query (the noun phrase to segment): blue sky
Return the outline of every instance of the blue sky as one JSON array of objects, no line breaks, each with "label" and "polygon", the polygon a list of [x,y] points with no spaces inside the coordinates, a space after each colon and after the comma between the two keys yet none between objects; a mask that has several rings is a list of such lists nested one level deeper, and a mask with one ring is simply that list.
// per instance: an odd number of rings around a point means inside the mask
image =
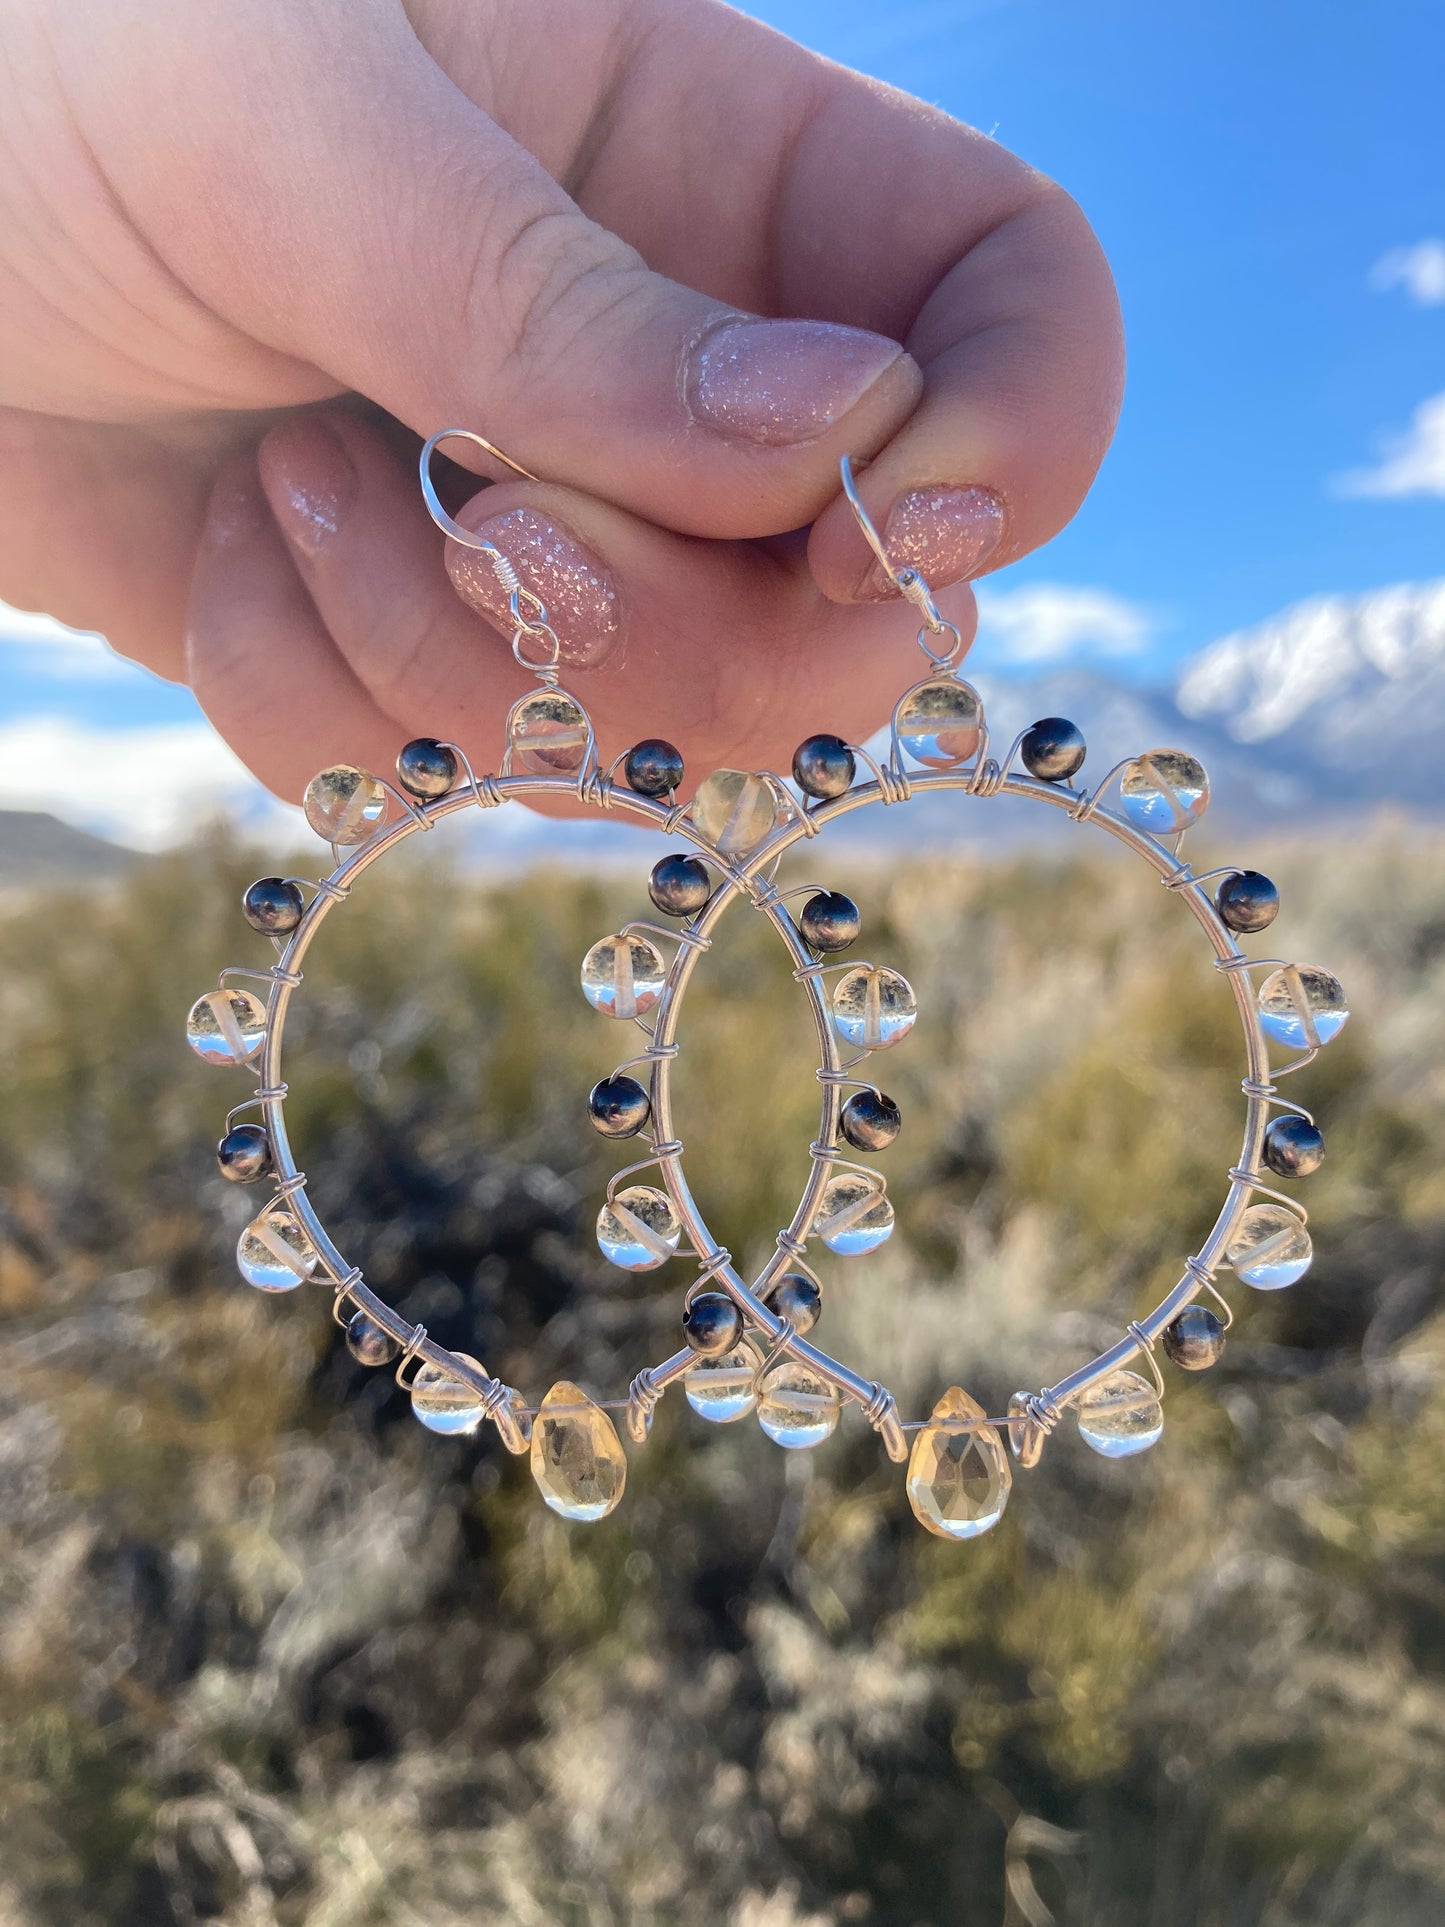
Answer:
[{"label": "blue sky", "polygon": [[[1163,681],[1182,657],[1222,634],[1265,621],[1299,599],[1445,576],[1445,398],[1445,312],[1445,11],[1437,4],[1279,4],[1250,0],[1186,7],[1143,0],[764,0],[751,11],[821,51],[921,95],[984,129],[1063,183],[1086,208],[1116,268],[1130,340],[1130,380],[1121,431],[1092,497],[1070,530],[997,582],[974,665],[1015,646],[1082,656],[1106,648],[1123,674]],[[209,753],[189,695],[82,651],[0,648],[0,765],[0,803],[16,803],[28,761],[45,767],[36,718],[116,732],[142,725],[191,725],[184,743],[219,793],[240,784],[234,765]],[[137,840],[165,833],[155,811]]]}]

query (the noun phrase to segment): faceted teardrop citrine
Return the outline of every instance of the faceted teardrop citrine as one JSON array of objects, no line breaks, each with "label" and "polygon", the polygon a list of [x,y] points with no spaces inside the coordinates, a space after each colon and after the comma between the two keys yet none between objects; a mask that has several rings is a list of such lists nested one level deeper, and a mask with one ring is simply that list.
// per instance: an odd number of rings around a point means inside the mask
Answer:
[{"label": "faceted teardrop citrine", "polygon": [[560,1380],[546,1395],[533,1422],[530,1468],[547,1505],[569,1521],[588,1522],[605,1517],[619,1502],[626,1482],[626,1458],[616,1431],[608,1415],[573,1382]]},{"label": "faceted teardrop citrine", "polygon": [[907,1491],[914,1514],[932,1534],[954,1540],[972,1539],[989,1530],[1002,1516],[1011,1489],[1012,1472],[999,1430],[991,1426],[967,1429],[969,1422],[985,1419],[984,1409],[956,1386],[945,1393],[934,1408],[931,1420],[916,1436],[909,1461]]}]

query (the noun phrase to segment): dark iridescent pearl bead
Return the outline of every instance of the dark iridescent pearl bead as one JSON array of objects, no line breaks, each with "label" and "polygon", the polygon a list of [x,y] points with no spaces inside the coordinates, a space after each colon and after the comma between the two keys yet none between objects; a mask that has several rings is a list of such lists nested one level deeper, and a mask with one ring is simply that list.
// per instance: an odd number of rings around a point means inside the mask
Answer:
[{"label": "dark iridescent pearl bead", "polygon": [[1020,744],[1019,756],[1029,773],[1040,780],[1051,782],[1065,782],[1082,767],[1086,758],[1086,743],[1083,734],[1073,722],[1061,717],[1048,717],[1036,721],[1025,734]]},{"label": "dark iridescent pearl bead", "polygon": [[352,1356],[361,1364],[370,1367],[379,1367],[390,1363],[398,1354],[400,1348],[392,1337],[364,1311],[358,1310],[349,1321],[346,1328],[346,1345]]},{"label": "dark iridescent pearl bead", "polygon": [[703,1357],[718,1357],[733,1349],[741,1335],[742,1325],[741,1314],[736,1304],[724,1293],[707,1291],[698,1294],[687,1307],[682,1322],[684,1338],[689,1347]]},{"label": "dark iridescent pearl bead", "polygon": [[269,1137],[265,1128],[257,1124],[244,1124],[231,1128],[216,1147],[217,1162],[223,1176],[235,1183],[251,1183],[269,1173],[273,1167]]},{"label": "dark iridescent pearl bead", "polygon": [[1276,885],[1267,877],[1252,870],[1230,874],[1222,880],[1216,894],[1216,906],[1222,920],[1231,931],[1243,934],[1256,933],[1268,927],[1274,921],[1279,909],[1279,895]]},{"label": "dark iridescent pearl bead", "polygon": [[274,936],[288,934],[296,928],[304,911],[305,900],[298,884],[276,877],[264,877],[251,884],[244,893],[242,904],[243,914],[250,927],[263,934]]},{"label": "dark iridescent pearl bead", "polygon": [[421,738],[409,742],[398,755],[396,763],[397,776],[402,788],[415,797],[427,799],[441,797],[451,790],[458,772],[458,760],[455,753],[435,739]]},{"label": "dark iridescent pearl bead", "polygon": [[649,895],[654,905],[665,914],[673,916],[693,916],[704,907],[712,894],[712,883],[707,867],[699,858],[681,854],[672,854],[659,860],[652,870],[648,885]]},{"label": "dark iridescent pearl bead", "polygon": [[636,793],[651,797],[663,796],[679,787],[683,781],[684,767],[682,755],[673,745],[662,739],[648,739],[634,746],[627,754],[624,764],[624,773],[627,784]]},{"label": "dark iridescent pearl bead", "polygon": [[846,949],[857,939],[861,926],[861,915],[855,902],[843,893],[827,891],[816,894],[806,902],[799,919],[799,927],[806,942],[816,950],[830,953]]},{"label": "dark iridescent pearl bead", "polygon": [[1164,1348],[1168,1357],[1184,1370],[1197,1371],[1207,1369],[1217,1363],[1225,1347],[1225,1329],[1220,1319],[1206,1307],[1195,1304],[1186,1307],[1167,1325],[1162,1335]]},{"label": "dark iridescent pearl bead", "polygon": [[901,1127],[901,1112],[891,1098],[877,1091],[866,1089],[855,1092],[843,1106],[840,1121],[841,1131],[848,1143],[859,1150],[874,1152],[883,1150],[894,1142]]},{"label": "dark iridescent pearl bead", "polygon": [[843,739],[830,734],[819,734],[804,741],[795,751],[792,766],[794,781],[805,794],[820,800],[832,799],[844,794],[853,784],[856,773],[856,761],[853,751]]},{"label": "dark iridescent pearl bead", "polygon": [[597,1083],[590,1092],[588,1100],[589,1115],[594,1128],[606,1138],[623,1138],[638,1134],[650,1117],[650,1101],[647,1091],[638,1081],[627,1075],[619,1073]]},{"label": "dark iridescent pearl bead", "polygon": [[822,1308],[821,1290],[815,1280],[803,1274],[789,1273],[780,1278],[768,1294],[767,1302],[772,1310],[792,1323],[798,1334],[806,1333],[818,1322]]},{"label": "dark iridescent pearl bead", "polygon": [[1300,1178],[1313,1174],[1323,1161],[1325,1146],[1323,1134],[1316,1125],[1297,1115],[1284,1114],[1272,1118],[1266,1129],[1263,1146],[1264,1162],[1272,1172],[1283,1177]]}]

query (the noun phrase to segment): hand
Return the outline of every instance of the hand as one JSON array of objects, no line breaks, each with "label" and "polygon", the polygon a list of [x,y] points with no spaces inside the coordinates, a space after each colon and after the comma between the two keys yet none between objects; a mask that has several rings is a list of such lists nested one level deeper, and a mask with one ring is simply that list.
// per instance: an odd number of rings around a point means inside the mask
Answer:
[{"label": "hand", "polygon": [[[1110,275],[1087,224],[1067,196],[988,139],[909,99],[829,64],[711,0],[407,0],[0,0],[7,63],[0,80],[0,476],[0,595],[90,628],[163,675],[188,680],[218,728],[268,784],[293,798],[323,762],[351,759],[385,772],[411,734],[453,735],[493,768],[506,706],[526,685],[486,562],[451,545],[452,595],[415,485],[415,438],[452,423],[480,429],[546,482],[500,481],[459,514],[495,539],[550,608],[570,674],[610,755],[643,733],[671,736],[698,767],[784,765],[797,737],[823,728],[856,738],[877,726],[915,665],[912,616],[887,594],[837,487],[840,454],[869,462],[860,490],[897,558],[917,562],[936,589],[1015,559],[1055,533],[1080,502],[1113,431],[1121,378],[1120,332]],[[961,587],[939,600],[970,637],[973,599]]]}]

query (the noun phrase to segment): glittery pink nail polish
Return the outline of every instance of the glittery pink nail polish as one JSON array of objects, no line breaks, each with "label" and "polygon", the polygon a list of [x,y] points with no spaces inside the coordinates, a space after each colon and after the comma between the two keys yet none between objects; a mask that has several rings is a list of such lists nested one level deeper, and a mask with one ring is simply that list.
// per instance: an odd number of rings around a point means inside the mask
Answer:
[{"label": "glittery pink nail polish", "polygon": [[788,445],[818,436],[847,414],[903,352],[898,342],[868,331],[816,321],[733,319],[710,330],[691,350],[685,372],[685,395],[693,418],[720,432],[767,445]]},{"label": "glittery pink nail polish", "polygon": [[357,472],[342,440],[322,416],[309,416],[279,425],[266,436],[260,451],[260,471],[270,502],[284,533],[305,553],[315,555],[336,532],[357,488]]},{"label": "glittery pink nail polish", "polygon": [[[509,558],[524,586],[546,603],[549,621],[558,638],[561,661],[586,668],[614,661],[622,642],[621,608],[613,577],[569,529],[534,508],[521,506],[476,524],[476,530]],[[508,600],[485,554],[451,543],[447,545],[446,562],[454,587],[463,600],[510,636],[512,626]]]},{"label": "glittery pink nail polish", "polygon": [[[972,486],[919,488],[904,495],[893,505],[884,530],[884,546],[894,568],[915,567],[934,589],[976,575],[1000,542],[1004,526],[1004,507],[999,497],[985,488]],[[875,559],[870,564],[858,591],[859,599],[882,601],[898,595]]]}]

